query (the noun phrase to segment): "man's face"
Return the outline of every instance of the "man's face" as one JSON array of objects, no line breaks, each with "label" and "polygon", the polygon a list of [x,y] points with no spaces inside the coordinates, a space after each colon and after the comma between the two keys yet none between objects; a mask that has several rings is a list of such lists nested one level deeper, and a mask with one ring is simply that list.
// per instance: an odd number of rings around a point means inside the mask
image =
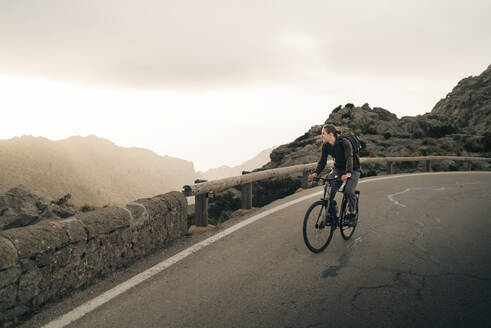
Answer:
[{"label": "man's face", "polygon": [[327,133],[325,129],[323,127],[321,136],[323,141],[323,142],[328,143],[334,146],[335,138],[333,133]]}]

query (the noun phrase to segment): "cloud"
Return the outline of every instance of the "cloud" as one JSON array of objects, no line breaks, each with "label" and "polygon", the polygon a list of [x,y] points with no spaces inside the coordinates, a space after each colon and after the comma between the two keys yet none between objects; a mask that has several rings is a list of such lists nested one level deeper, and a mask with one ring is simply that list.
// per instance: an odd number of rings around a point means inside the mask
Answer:
[{"label": "cloud", "polygon": [[411,75],[432,72],[445,75],[451,65],[464,71],[469,62],[479,62],[482,67],[487,66],[491,52],[489,38],[491,6],[488,0],[469,3],[458,1],[411,2],[403,1],[379,1],[375,3],[362,1],[333,2],[329,1],[246,1],[230,0],[136,1],[96,0],[79,1],[53,0],[48,3],[41,1],[3,0],[0,5],[0,74],[19,75],[38,75],[94,83],[116,84],[134,87],[211,88],[236,87],[258,83],[285,84],[319,83],[331,80],[332,76]]}]

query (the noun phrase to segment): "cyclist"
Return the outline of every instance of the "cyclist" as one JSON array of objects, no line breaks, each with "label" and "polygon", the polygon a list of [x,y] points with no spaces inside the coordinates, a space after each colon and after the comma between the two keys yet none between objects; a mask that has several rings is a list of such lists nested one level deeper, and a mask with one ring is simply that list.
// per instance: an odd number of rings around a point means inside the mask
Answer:
[{"label": "cyclist", "polygon": [[328,124],[323,127],[321,136],[323,141],[321,157],[314,172],[308,176],[310,180],[317,177],[325,167],[329,154],[334,160],[334,168],[329,175],[330,177],[337,176],[341,176],[341,181],[337,181],[332,184],[331,192],[329,196],[330,204],[335,204],[332,201],[344,181],[347,181],[343,191],[349,203],[349,217],[351,222],[356,216],[356,197],[354,193],[360,176],[360,164],[358,156],[353,156],[353,148],[351,142],[346,138],[339,137],[340,132],[333,124]]}]

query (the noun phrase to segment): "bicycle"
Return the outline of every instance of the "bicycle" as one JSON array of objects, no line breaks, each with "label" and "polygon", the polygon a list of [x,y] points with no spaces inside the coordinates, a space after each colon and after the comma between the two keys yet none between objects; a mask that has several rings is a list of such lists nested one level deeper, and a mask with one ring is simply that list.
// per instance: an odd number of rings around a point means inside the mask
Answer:
[{"label": "bicycle", "polygon": [[[352,236],[355,230],[358,221],[359,211],[359,202],[360,190],[355,190],[356,202],[356,215],[354,219],[350,221],[349,215],[347,198],[343,195],[339,217],[337,214],[336,202],[334,199],[332,204],[330,204],[329,195],[334,181],[340,181],[340,177],[336,176],[332,178],[324,178],[318,177],[314,178],[315,182],[321,180],[324,186],[324,190],[323,197],[319,200],[313,203],[308,209],[305,215],[303,226],[303,235],[306,246],[314,253],[318,253],[323,251],[328,246],[337,227],[339,227],[342,236],[344,240],[349,240]],[[345,181],[337,192],[344,192]]]}]

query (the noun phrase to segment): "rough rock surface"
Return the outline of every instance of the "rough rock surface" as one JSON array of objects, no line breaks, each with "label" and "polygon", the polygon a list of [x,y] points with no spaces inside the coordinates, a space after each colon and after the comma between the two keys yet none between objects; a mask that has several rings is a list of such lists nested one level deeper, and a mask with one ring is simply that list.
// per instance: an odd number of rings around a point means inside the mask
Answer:
[{"label": "rough rock surface", "polygon": [[48,201],[32,193],[24,185],[19,185],[9,190],[4,194],[0,196],[0,231],[34,224],[46,219],[60,219],[69,217],[75,215],[77,211],[74,206],[68,203],[71,195],[68,194],[56,201]]},{"label": "rough rock surface", "polygon": [[490,131],[491,123],[491,64],[481,75],[474,77],[471,76],[460,81],[448,95],[436,104],[431,112],[432,114],[448,116],[454,119],[457,127],[462,128],[471,133],[476,132],[480,134]]},{"label": "rough rock surface", "polygon": [[[324,123],[312,127],[307,132],[290,143],[280,146],[273,150],[270,156],[271,161],[262,168],[266,169],[317,162],[320,156],[322,142],[320,136],[322,126],[327,123],[332,123],[342,131],[354,133],[360,137],[363,148],[360,154],[363,157],[421,156],[434,155],[481,156],[487,157],[491,148],[491,132],[489,127],[491,119],[491,66],[479,76],[467,78],[461,81],[447,97],[439,102],[431,113],[414,117],[403,117],[399,119],[396,115],[383,108],[377,107],[372,108],[367,104],[357,107],[349,103],[334,109]],[[467,163],[451,161],[432,162],[434,170],[457,170]],[[423,163],[395,163],[395,171],[424,171]],[[385,164],[370,164],[363,167],[364,175],[375,175],[385,171]],[[486,163],[474,165],[480,169],[489,167]]]},{"label": "rough rock surface", "polygon": [[[187,232],[187,201],[181,192],[171,192],[166,194],[136,200],[124,205],[96,209],[89,212],[78,213],[74,216],[65,219],[45,220],[28,226],[0,231],[0,327],[10,327],[19,322],[20,319],[40,310],[45,303],[59,299],[79,288],[84,288],[110,273],[128,265],[160,248],[164,247]],[[35,208],[30,208],[33,217],[36,212]]]}]

